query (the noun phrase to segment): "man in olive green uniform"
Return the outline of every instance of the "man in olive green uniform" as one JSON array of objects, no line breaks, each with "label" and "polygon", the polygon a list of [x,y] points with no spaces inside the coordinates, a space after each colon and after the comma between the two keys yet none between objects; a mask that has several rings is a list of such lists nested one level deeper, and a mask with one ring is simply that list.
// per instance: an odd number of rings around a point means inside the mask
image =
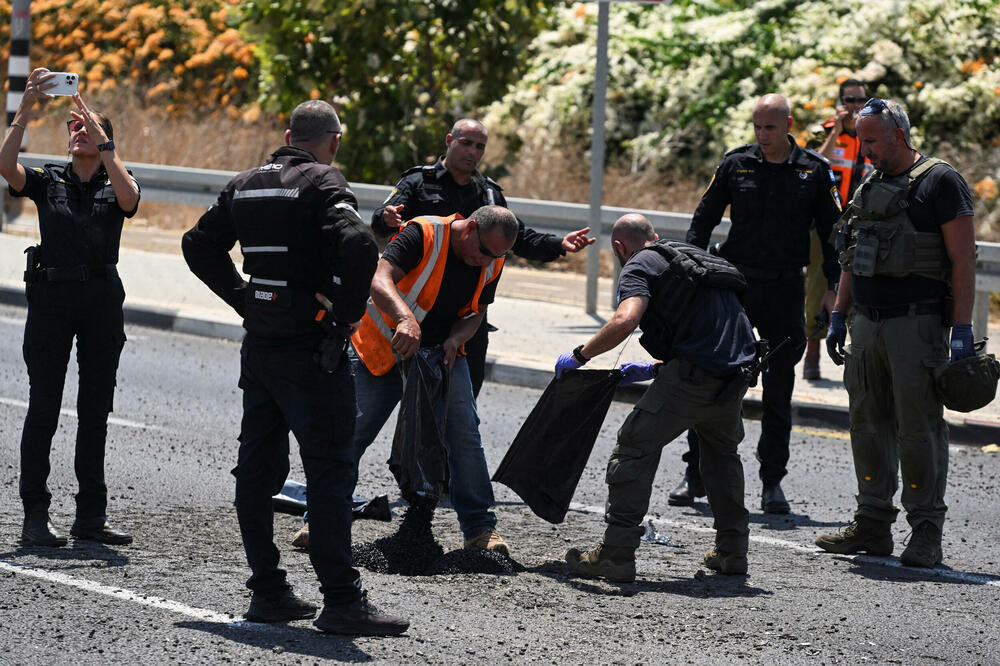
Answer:
[{"label": "man in olive green uniform", "polygon": [[[903,485],[901,501],[912,529],[909,543],[899,558],[905,565],[931,567],[942,562],[941,538],[946,509],[944,501],[948,459],[948,434],[942,406],[934,391],[934,370],[949,363],[949,326],[951,363],[973,354],[971,318],[975,279],[975,244],[972,196],[963,178],[944,162],[919,154],[910,144],[910,125],[905,111],[895,102],[871,98],[862,109],[856,127],[862,150],[876,171],[858,190],[838,227],[838,245],[843,271],[826,347],[837,364],[846,361],[844,381],[850,397],[851,442],[858,485],[858,508],[853,521],[837,533],[817,537],[816,544],[827,552],[891,555],[894,545],[890,529],[898,510],[892,503],[898,487],[897,470],[901,470]],[[853,302],[857,312],[851,328],[851,346],[843,353],[847,330],[844,316]]]},{"label": "man in olive green uniform", "polygon": [[744,505],[744,477],[738,447],[744,436],[741,400],[747,389],[746,369],[755,362],[756,342],[750,322],[739,300],[747,281],[731,263],[689,244],[658,239],[650,222],[640,214],[628,214],[616,221],[611,236],[614,253],[623,267],[619,282],[618,307],[613,317],[586,343],[560,357],[556,365],[557,377],[586,363],[591,358],[619,346],[638,326],[642,329],[641,346],[662,363],[636,362],[622,364],[622,385],[644,380],[653,380],[621,428],[607,468],[608,497],[605,516],[607,525],[603,540],[590,550],[571,549],[565,557],[572,572],[626,583],[635,579],[635,552],[639,545],[656,471],[664,445],[690,428],[698,433],[702,445],[700,465],[717,532],[714,546],[704,557],[705,566],[725,574],[746,574],[750,516]]}]

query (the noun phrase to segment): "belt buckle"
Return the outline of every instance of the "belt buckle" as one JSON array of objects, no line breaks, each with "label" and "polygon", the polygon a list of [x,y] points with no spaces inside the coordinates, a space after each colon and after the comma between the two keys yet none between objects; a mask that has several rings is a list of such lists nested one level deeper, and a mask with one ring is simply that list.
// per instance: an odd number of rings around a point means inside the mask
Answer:
[{"label": "belt buckle", "polygon": [[880,313],[878,308],[873,306],[869,306],[868,311],[868,317],[871,321],[876,322],[881,321]]},{"label": "belt buckle", "polygon": [[90,270],[88,265],[79,265],[80,273],[79,281],[85,281],[89,280],[90,276]]}]

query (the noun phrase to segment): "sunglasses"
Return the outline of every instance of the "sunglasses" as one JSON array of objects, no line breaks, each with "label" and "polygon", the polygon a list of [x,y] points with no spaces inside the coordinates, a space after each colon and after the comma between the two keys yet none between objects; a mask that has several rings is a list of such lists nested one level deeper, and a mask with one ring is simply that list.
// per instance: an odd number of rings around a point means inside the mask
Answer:
[{"label": "sunglasses", "polygon": [[[889,110],[888,104],[887,100],[876,98],[869,98],[859,112],[859,116],[866,117],[880,115]],[[890,111],[889,115],[892,120],[894,125],[899,129],[899,123]]]},{"label": "sunglasses", "polygon": [[66,122],[67,129],[71,134],[79,131],[84,128],[84,122],[77,120],[71,120]]},{"label": "sunglasses", "polygon": [[842,98],[843,103],[852,104],[862,103],[866,101],[865,97],[846,96]]},{"label": "sunglasses", "polygon": [[485,256],[494,259],[499,259],[505,257],[506,253],[498,254],[500,255],[494,254],[488,249],[482,243],[479,227],[477,225],[476,229],[477,237],[479,240],[478,244],[480,253]]}]

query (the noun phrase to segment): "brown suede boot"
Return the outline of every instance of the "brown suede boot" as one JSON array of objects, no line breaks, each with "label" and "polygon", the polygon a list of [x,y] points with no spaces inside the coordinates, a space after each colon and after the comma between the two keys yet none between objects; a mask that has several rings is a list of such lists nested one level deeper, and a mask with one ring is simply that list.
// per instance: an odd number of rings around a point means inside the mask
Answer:
[{"label": "brown suede boot", "polygon": [[565,558],[572,572],[585,577],[601,577],[614,582],[633,582],[635,578],[635,562],[634,549],[622,547],[613,547],[600,544],[594,548],[583,552],[575,548],[570,549],[566,554]]}]

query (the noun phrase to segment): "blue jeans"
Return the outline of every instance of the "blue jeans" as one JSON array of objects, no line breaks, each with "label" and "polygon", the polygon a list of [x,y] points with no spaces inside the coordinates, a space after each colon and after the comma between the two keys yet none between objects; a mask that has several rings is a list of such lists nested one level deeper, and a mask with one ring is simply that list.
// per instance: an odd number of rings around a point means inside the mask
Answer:
[{"label": "blue jeans", "polygon": [[[494,503],[494,495],[479,432],[479,420],[467,360],[463,357],[458,357],[450,374],[447,400],[444,441],[450,473],[449,494],[465,539],[472,538],[496,525],[496,516],[491,510]],[[349,353],[359,411],[354,434],[354,449],[358,461],[377,436],[402,397],[402,378],[397,365],[383,376],[374,376],[351,348]]]}]

